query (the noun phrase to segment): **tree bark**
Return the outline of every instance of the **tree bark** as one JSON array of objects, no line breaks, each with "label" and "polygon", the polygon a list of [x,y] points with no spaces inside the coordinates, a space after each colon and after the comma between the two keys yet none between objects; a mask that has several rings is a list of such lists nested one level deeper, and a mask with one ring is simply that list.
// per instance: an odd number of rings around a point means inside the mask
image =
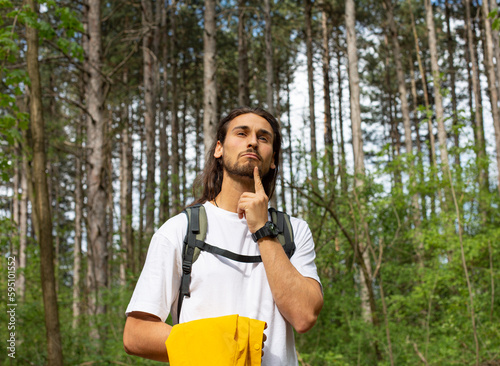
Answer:
[{"label": "tree bark", "polygon": [[172,143],[171,166],[171,194],[173,213],[175,214],[181,211],[182,207],[181,201],[180,178],[180,166],[179,143],[180,132],[179,127],[178,109],[179,103],[178,89],[177,44],[177,34],[176,30],[177,16],[176,17],[177,0],[173,0],[171,14],[170,18],[171,22],[171,29],[172,35],[170,39],[171,43],[170,47],[171,81],[171,139]]},{"label": "tree bark", "polygon": [[340,31],[337,31],[337,44],[336,48],[337,66],[337,75],[338,107],[338,114],[340,142],[340,157],[339,172],[341,183],[341,189],[344,194],[347,194],[348,185],[347,180],[347,167],[346,158],[344,137],[343,108],[343,94],[342,81],[341,60],[342,58],[340,42]]},{"label": "tree bark", "polygon": [[449,163],[447,145],[447,135],[444,124],[444,114],[441,90],[440,69],[439,71],[438,58],[437,43],[432,6],[430,0],[425,0],[426,16],[426,21],[428,33],[429,48],[431,57],[431,65],[433,78],[435,111],[438,131],[438,136],[441,162],[444,174],[443,175],[443,180],[447,183],[448,177]]},{"label": "tree bark", "polygon": [[169,122],[168,117],[168,65],[169,61],[168,46],[167,11],[167,6],[165,5],[162,9],[161,27],[162,29],[162,53],[163,71],[162,75],[163,79],[162,98],[161,107],[162,111],[160,119],[160,129],[159,136],[160,140],[159,144],[160,150],[160,206],[159,214],[161,223],[165,222],[170,215],[170,211],[169,168],[170,161],[169,150],[169,144],[167,130]]},{"label": "tree bark", "polygon": [[354,158],[355,180],[355,187],[363,186],[364,166],[364,160],[363,143],[361,125],[360,96],[359,84],[358,61],[356,40],[355,27],[355,9],[353,0],[346,0],[346,23],[347,41],[348,63],[349,82],[350,92],[350,104],[353,148]]},{"label": "tree bark", "polygon": [[458,114],[457,105],[456,82],[456,70],[454,64],[455,42],[451,32],[450,18],[451,8],[449,0],[445,0],[445,9],[447,29],[447,38],[448,60],[448,73],[450,76],[450,88],[452,107],[453,116],[452,120],[453,130],[452,132],[454,144],[456,149],[454,163],[458,172],[457,175],[457,179],[461,182],[461,173],[459,143],[459,137]]},{"label": "tree bark", "polygon": [[329,179],[333,178],[335,162],[334,164],[333,145],[333,134],[332,121],[330,87],[330,60],[329,39],[328,14],[325,8],[326,4],[323,4],[322,13],[322,41],[323,51],[322,60],[323,82],[324,106],[324,135],[325,153],[327,156],[328,169],[327,170]]},{"label": "tree bark", "polygon": [[155,134],[156,136],[156,123],[155,112],[156,91],[154,79],[156,68],[155,56],[153,48],[154,18],[151,0],[141,0],[142,10],[142,25],[144,29],[144,34],[142,42],[144,101],[145,107],[144,120],[146,139],[146,167],[147,171],[145,196],[146,204],[146,230],[145,234],[148,239],[152,237],[155,225],[154,215],[155,211],[155,173],[156,161],[155,157],[156,153]]},{"label": "tree bark", "polygon": [[413,192],[412,197],[412,215],[414,224],[417,228],[420,224],[420,208],[418,199],[418,195],[416,191],[416,181],[414,176],[413,149],[411,128],[410,111],[407,96],[407,92],[404,73],[401,58],[401,53],[396,24],[394,20],[393,7],[392,0],[385,0],[384,2],[386,10],[392,45],[393,54],[397,75],[399,96],[401,103],[401,107],[405,137],[405,146],[406,152],[410,159],[410,168],[409,173],[410,183]]},{"label": "tree bark", "polygon": [[312,27],[312,0],[304,0],[305,20],[306,51],[307,59],[308,88],[309,94],[309,114],[310,132],[311,154],[311,177],[313,182],[316,182],[318,177],[317,168],[317,151],[316,132],[315,117],[314,94],[314,77],[313,70]]},{"label": "tree bark", "polygon": [[24,153],[22,159],[21,180],[20,186],[21,188],[21,195],[19,213],[19,249],[18,253],[19,257],[18,268],[19,269],[16,285],[20,300],[24,301],[25,297],[26,283],[26,279],[24,271],[27,264],[27,242],[28,220],[28,182],[27,173],[24,167],[27,165],[25,154]]},{"label": "tree bark", "polygon": [[271,16],[271,7],[270,0],[264,0],[264,7],[265,29],[265,42],[266,50],[265,54],[266,64],[266,96],[267,108],[270,113],[274,115],[274,80],[273,61],[272,34],[271,27],[272,29]]},{"label": "tree bark", "polygon": [[[132,181],[131,176],[132,164],[132,144],[130,134],[128,107],[128,103],[125,103],[122,113],[123,117],[123,129],[121,135],[120,168],[120,223],[121,245],[120,271],[119,276],[120,285],[125,287],[126,281],[126,271],[132,269],[130,265],[130,259],[134,258],[132,242],[132,234],[131,230],[132,220]],[[124,75],[124,84],[127,85],[127,72]]]},{"label": "tree bark", "polygon": [[[494,53],[493,44],[491,24],[489,17],[488,19],[489,10],[488,1],[484,0],[482,3],[482,15],[485,32],[485,51],[484,60],[488,83],[489,95],[490,99],[493,122],[495,133],[495,138],[497,169],[500,173],[500,112],[498,106],[498,90],[496,84],[497,83],[495,71],[495,66],[493,62],[493,57]],[[498,178],[498,183],[497,187],[500,194],[500,174],[497,174]]]},{"label": "tree bark", "polygon": [[[89,0],[87,16],[88,28],[88,39],[86,48],[88,83],[86,87],[86,102],[88,111],[87,128],[87,144],[88,152],[87,159],[88,167],[87,171],[88,243],[88,267],[89,315],[93,316],[106,313],[105,305],[101,300],[101,292],[106,289],[108,281],[107,274],[108,257],[106,215],[107,201],[107,183],[105,175],[106,166],[105,151],[105,138],[104,134],[106,121],[103,115],[105,94],[105,86],[101,70],[102,66],[101,19],[100,0]],[[93,336],[98,337],[97,331]]]},{"label": "tree bark", "polygon": [[250,102],[249,97],[249,88],[248,84],[249,80],[248,57],[248,49],[246,31],[246,24],[245,26],[246,18],[245,14],[246,0],[239,0],[238,3],[238,102],[240,106],[248,106]]},{"label": "tree bark", "polygon": [[[27,51],[26,58],[28,75],[30,79],[30,119],[33,136],[33,171],[35,198],[32,204],[39,223],[39,230],[37,234],[40,247],[40,262],[41,280],[47,340],[47,361],[49,366],[63,365],[62,345],[60,331],[57,298],[55,282],[52,225],[52,218],[49,199],[46,172],[45,133],[42,100],[40,74],[38,58],[38,30],[27,25],[26,30]],[[28,0],[27,4],[34,13],[39,13],[34,0]]]},{"label": "tree bark", "polygon": [[[430,105],[427,85],[426,74],[421,56],[419,41],[414,18],[411,4],[411,0],[408,0],[410,10],[410,14],[415,45],[415,51],[419,67],[419,71],[422,79],[422,88],[423,88],[426,111],[430,111]],[[428,125],[429,141],[431,153],[430,156],[431,165],[434,167],[437,167],[437,163],[435,147],[435,141],[433,132],[433,128],[431,119],[427,115]],[[434,198],[430,200],[434,203]],[[432,211],[434,212],[434,208]]]},{"label": "tree bark", "polygon": [[72,304],[72,313],[73,317],[72,324],[72,328],[75,329],[79,326],[79,318],[81,314],[81,308],[80,304],[81,300],[81,283],[82,255],[81,251],[82,245],[82,226],[84,198],[83,195],[83,169],[83,149],[81,145],[82,137],[82,126],[78,124],[76,138],[78,146],[76,155],[75,156],[75,190],[74,194],[75,204],[75,233],[73,251],[73,281]]},{"label": "tree bark", "polygon": [[204,65],[204,104],[203,108],[204,112],[203,120],[204,132],[204,140],[205,154],[208,152],[215,138],[217,122],[217,91],[216,70],[217,66],[216,57],[216,23],[215,0],[205,0],[204,25],[204,53],[203,57]]},{"label": "tree bark", "polygon": [[[354,0],[346,0],[345,10],[347,41],[348,65],[350,93],[351,121],[355,176],[355,184],[354,191],[361,190],[364,183],[363,179],[365,174],[363,143],[361,126],[360,103],[359,77],[358,70],[358,62],[355,27],[355,9]],[[368,323],[378,325],[375,306],[375,299],[372,286],[372,277],[371,265],[368,252],[365,247],[367,238],[361,233],[360,237],[357,241],[357,252],[362,253],[358,262],[361,267],[359,272],[360,276],[360,291],[362,318]],[[360,211],[364,210],[361,204]]]},{"label": "tree bark", "polygon": [[474,116],[474,125],[476,152],[476,159],[479,172],[479,186],[484,191],[488,191],[488,165],[486,156],[486,149],[484,129],[481,90],[479,79],[479,67],[476,55],[475,40],[474,42],[472,20],[470,10],[471,4],[471,0],[465,0],[465,5],[466,15],[465,24],[467,35],[467,41],[468,55],[470,59],[472,74],[471,80],[473,91],[475,109],[470,111]]}]

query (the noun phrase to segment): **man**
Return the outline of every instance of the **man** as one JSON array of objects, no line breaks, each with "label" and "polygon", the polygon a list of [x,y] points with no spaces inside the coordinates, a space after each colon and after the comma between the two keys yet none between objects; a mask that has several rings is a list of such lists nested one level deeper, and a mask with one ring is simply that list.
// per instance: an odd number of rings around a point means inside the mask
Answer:
[{"label": "man", "polygon": [[264,237],[255,242],[250,236],[268,223],[268,201],[274,190],[279,163],[281,140],[279,125],[274,117],[264,110],[245,108],[234,109],[219,123],[216,140],[209,153],[203,176],[203,195],[197,202],[203,203],[207,214],[208,228],[205,242],[239,254],[262,257],[262,263],[243,263],[202,251],[192,268],[190,290],[191,296],[184,299],[181,314],[177,314],[177,305],[182,269],[182,247],[187,228],[187,215],[180,214],[167,221],[153,236],[144,267],[127,310],[127,319],[124,331],[124,347],[128,353],[155,360],[168,361],[165,343],[173,326],[164,323],[170,312],[181,323],[193,320],[235,314],[267,322],[266,340],[262,364],[271,366],[284,365],[297,365],[293,329],[300,333],[308,331],[315,323],[323,304],[322,291],[314,262],[315,254],[311,232],[303,220],[291,218],[296,248],[294,255],[289,259],[277,238]]}]

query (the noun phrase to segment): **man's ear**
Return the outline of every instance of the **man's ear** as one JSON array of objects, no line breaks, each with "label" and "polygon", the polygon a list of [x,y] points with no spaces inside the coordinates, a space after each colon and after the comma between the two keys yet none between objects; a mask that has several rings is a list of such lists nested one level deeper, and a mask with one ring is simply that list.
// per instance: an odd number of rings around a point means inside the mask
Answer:
[{"label": "man's ear", "polygon": [[219,158],[222,157],[223,149],[222,145],[219,140],[218,142],[217,140],[217,144],[214,152],[214,156],[215,158]]},{"label": "man's ear", "polygon": [[270,169],[276,169],[275,161],[274,157],[275,159],[275,153],[273,153],[272,162],[271,161]]}]

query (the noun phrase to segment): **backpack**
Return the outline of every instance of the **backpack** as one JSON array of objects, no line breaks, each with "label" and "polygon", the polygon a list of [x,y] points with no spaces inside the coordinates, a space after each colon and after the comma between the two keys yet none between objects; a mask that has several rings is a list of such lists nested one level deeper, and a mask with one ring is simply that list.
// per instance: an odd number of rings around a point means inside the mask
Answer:
[{"label": "backpack", "polygon": [[[177,312],[177,319],[179,319],[183,300],[185,296],[190,297],[189,287],[191,279],[191,269],[193,264],[197,259],[201,251],[205,251],[214,254],[220,255],[239,262],[250,263],[257,263],[262,262],[261,256],[250,256],[238,254],[206,243],[205,241],[207,230],[207,217],[205,207],[201,204],[197,204],[186,208],[183,212],[187,215],[188,222],[188,226],[184,242],[182,254],[182,273]],[[295,251],[295,246],[292,226],[289,215],[273,208],[269,208],[269,212],[273,223],[277,226],[279,232],[278,239],[282,245],[285,252],[290,259]]]}]

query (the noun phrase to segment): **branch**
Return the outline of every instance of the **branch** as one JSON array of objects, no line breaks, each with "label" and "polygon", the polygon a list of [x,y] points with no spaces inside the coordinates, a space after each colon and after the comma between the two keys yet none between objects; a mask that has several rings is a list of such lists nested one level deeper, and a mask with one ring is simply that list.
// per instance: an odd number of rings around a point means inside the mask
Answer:
[{"label": "branch", "polygon": [[138,42],[136,42],[131,52],[108,74],[109,79],[110,78],[112,78],[115,73],[122,67],[137,51],[138,49]]},{"label": "branch", "polygon": [[59,94],[52,91],[48,89],[44,89],[46,94],[50,95],[48,96],[56,97],[66,102],[75,106],[81,110],[87,115],[90,116],[90,115],[86,107],[86,106],[79,102],[72,99],[67,98],[62,96]]},{"label": "branch", "polygon": [[321,201],[317,201],[298,187],[294,186],[289,186],[294,189],[295,189],[302,195],[308,199],[315,204],[326,209],[334,219],[337,224],[348,241],[353,249],[354,251],[355,249],[355,244],[353,240],[347,231],[343,226],[340,221],[337,215],[329,206],[324,203],[323,198],[317,192],[313,191],[313,194],[318,197]]},{"label": "branch", "polygon": [[73,57],[72,56],[68,54],[63,50],[56,44],[50,40],[46,39],[44,41],[51,46],[56,50],[63,54],[64,57],[79,70],[84,73],[86,73],[86,71],[84,67],[79,63],[74,61]]},{"label": "branch", "polygon": [[412,341],[413,347],[416,353],[422,362],[426,365],[428,365],[428,363],[424,356],[422,354],[418,349],[417,343],[413,342]]}]

